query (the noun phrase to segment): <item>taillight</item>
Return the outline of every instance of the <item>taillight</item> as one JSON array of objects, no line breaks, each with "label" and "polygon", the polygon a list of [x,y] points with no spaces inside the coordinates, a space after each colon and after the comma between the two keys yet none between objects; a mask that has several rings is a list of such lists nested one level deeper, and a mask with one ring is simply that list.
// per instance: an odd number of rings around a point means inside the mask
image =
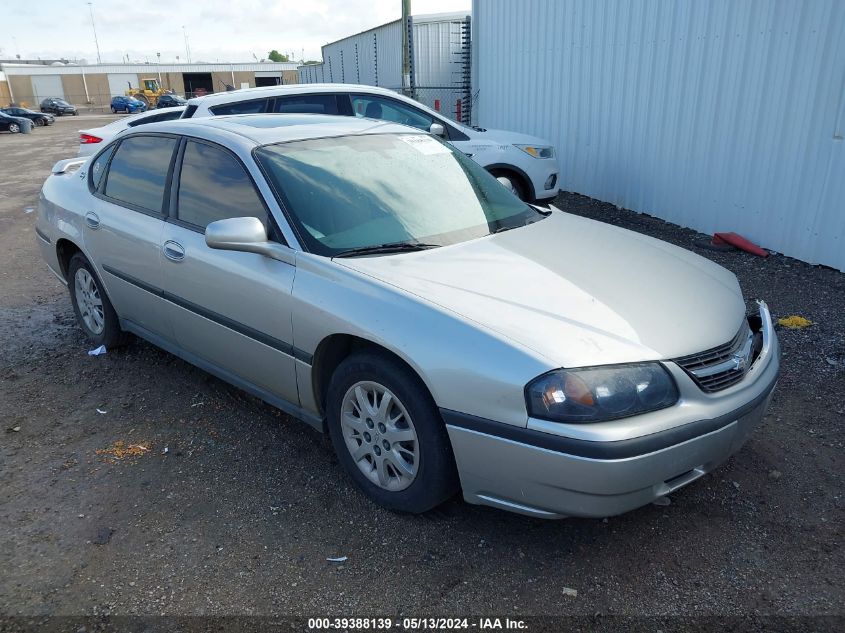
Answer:
[{"label": "taillight", "polygon": [[84,133],[80,133],[80,144],[93,144],[102,142],[102,138],[92,135]]}]

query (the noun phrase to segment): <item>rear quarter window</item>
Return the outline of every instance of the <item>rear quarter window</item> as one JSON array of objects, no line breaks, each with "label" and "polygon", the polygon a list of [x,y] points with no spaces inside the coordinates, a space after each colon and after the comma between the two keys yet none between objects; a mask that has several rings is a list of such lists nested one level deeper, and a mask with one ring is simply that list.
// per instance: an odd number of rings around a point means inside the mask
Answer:
[{"label": "rear quarter window", "polygon": [[261,99],[224,104],[211,107],[210,110],[214,115],[229,115],[246,114],[265,113],[267,105],[267,99],[263,98]]},{"label": "rear quarter window", "polygon": [[133,121],[126,123],[130,127],[134,127],[145,124],[163,121],[174,120],[180,118],[181,114],[179,111],[172,111],[170,112],[163,112],[160,114],[142,118],[142,119]]}]

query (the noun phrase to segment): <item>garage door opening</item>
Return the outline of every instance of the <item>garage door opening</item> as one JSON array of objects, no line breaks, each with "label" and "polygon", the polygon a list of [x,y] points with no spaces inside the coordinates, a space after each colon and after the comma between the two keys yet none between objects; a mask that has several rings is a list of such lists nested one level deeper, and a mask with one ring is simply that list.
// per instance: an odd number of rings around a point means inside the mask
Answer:
[{"label": "garage door opening", "polygon": [[280,85],[282,84],[282,80],[280,76],[264,77],[256,76],[255,81],[256,87],[263,87]]},{"label": "garage door opening", "polygon": [[187,98],[203,96],[214,92],[212,76],[211,73],[183,73],[183,78],[184,86]]}]

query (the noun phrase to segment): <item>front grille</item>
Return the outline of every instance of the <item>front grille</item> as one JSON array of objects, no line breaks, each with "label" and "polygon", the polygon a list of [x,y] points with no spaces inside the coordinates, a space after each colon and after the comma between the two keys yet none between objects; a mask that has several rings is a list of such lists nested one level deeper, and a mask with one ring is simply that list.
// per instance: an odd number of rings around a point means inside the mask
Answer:
[{"label": "front grille", "polygon": [[702,352],[675,359],[676,363],[685,370],[702,390],[708,393],[712,393],[725,389],[738,383],[742,380],[755,359],[753,356],[756,350],[754,343],[754,334],[746,319],[733,339],[729,342]]}]

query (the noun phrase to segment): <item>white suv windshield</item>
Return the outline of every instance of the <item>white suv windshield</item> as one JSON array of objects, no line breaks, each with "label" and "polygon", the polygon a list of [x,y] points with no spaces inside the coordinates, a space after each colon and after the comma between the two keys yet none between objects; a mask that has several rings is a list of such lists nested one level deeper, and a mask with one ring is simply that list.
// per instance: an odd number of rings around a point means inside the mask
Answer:
[{"label": "white suv windshield", "polygon": [[317,139],[264,146],[256,150],[256,157],[288,212],[300,238],[310,251],[329,256],[352,250],[382,245],[417,244],[440,246],[465,241],[532,222],[545,217],[522,202],[475,162],[430,136],[414,134],[382,134]]}]

